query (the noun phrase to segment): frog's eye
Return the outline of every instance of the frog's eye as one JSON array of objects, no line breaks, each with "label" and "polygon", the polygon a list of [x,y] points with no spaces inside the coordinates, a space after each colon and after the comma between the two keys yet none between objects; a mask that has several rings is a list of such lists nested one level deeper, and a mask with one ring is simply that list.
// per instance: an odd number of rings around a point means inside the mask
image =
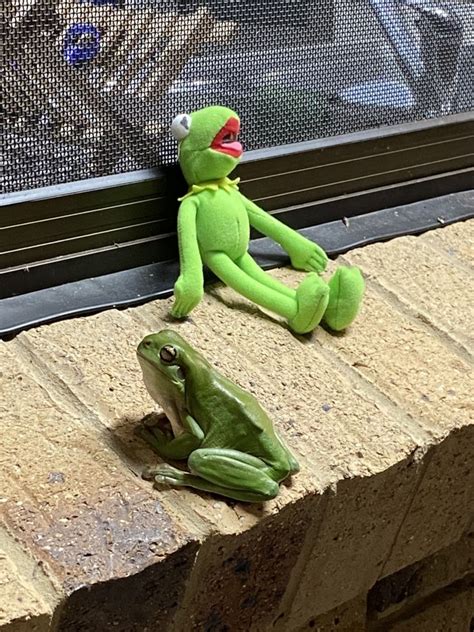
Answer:
[{"label": "frog's eye", "polygon": [[163,347],[162,347],[160,351],[160,358],[164,363],[169,364],[173,362],[176,358],[177,357],[177,353],[176,349],[172,346],[171,345],[167,345]]},{"label": "frog's eye", "polygon": [[179,141],[183,140],[190,132],[191,122],[191,116],[187,114],[180,114],[176,116],[172,122],[170,130],[174,138]]}]

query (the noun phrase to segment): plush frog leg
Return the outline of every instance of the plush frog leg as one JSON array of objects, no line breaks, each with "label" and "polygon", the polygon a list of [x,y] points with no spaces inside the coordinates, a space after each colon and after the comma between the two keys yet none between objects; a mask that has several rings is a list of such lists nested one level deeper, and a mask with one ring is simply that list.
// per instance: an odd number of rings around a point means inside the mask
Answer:
[{"label": "plush frog leg", "polygon": [[296,291],[282,283],[277,279],[266,273],[254,260],[249,253],[246,253],[236,261],[237,266],[255,280],[272,289],[292,299],[296,299]]},{"label": "plush frog leg", "polygon": [[204,434],[195,420],[189,414],[183,419],[184,432],[176,437],[170,438],[157,427],[147,427],[138,429],[141,437],[151,445],[156,452],[162,457],[166,459],[179,460],[186,459],[192,452],[198,448],[204,436]]},{"label": "plush frog leg", "polygon": [[188,459],[188,464],[192,473],[184,472],[167,465],[162,465],[155,470],[155,482],[179,486],[186,486],[209,492],[216,493],[236,500],[248,502],[259,502],[275,498],[279,491],[279,486],[272,476],[273,470],[261,460],[251,455],[233,449],[213,449],[208,448],[195,450]]},{"label": "plush frog leg", "polygon": [[340,267],[336,271],[328,283],[329,289],[329,302],[322,321],[331,329],[335,331],[341,331],[350,325],[357,315],[361,304],[365,288],[364,280],[360,271],[357,267]]},{"label": "plush frog leg", "polygon": [[[326,308],[329,294],[329,287],[314,273],[310,273],[298,287],[295,292],[287,287],[283,292],[279,282],[265,274],[255,262],[251,263],[245,255],[235,262],[223,252],[212,252],[205,255],[205,262],[212,271],[226,284],[253,302],[288,319],[290,327],[297,333],[305,333],[311,331],[320,321]],[[262,274],[267,277],[264,284]]]},{"label": "plush frog leg", "polygon": [[257,280],[239,267],[229,256],[222,252],[211,252],[206,254],[205,258],[205,262],[208,266],[222,281],[247,298],[256,303],[270,310],[287,318],[291,318],[295,316],[297,309],[297,303],[294,297],[287,296],[274,289],[262,284],[260,280]]}]

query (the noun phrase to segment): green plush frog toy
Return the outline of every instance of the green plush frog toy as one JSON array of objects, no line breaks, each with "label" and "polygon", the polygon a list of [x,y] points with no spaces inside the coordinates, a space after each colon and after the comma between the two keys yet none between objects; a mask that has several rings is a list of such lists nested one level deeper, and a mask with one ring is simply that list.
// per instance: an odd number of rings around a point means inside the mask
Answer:
[{"label": "green plush frog toy", "polygon": [[172,432],[168,433],[155,426],[142,428],[140,434],[165,459],[186,460],[190,473],[165,464],[144,473],[145,478],[153,478],[158,483],[176,486],[186,486],[223,495],[239,501],[260,502],[274,498],[279,492],[279,482],[299,470],[298,464],[275,431],[270,420],[255,398],[219,373],[177,333],[170,330],[163,330],[158,333],[146,336],[138,346],[137,353],[147,389],[152,397],[160,404],[171,425]]},{"label": "green plush frog toy", "polygon": [[[312,331],[322,320],[330,329],[338,331],[345,329],[356,317],[364,291],[364,281],[358,268],[339,267],[327,284],[319,275],[327,268],[327,255],[320,247],[268,214],[239,192],[238,179],[232,180],[227,177],[238,163],[243,153],[242,147],[237,138],[240,127],[238,115],[230,109],[219,106],[211,106],[189,114],[177,115],[170,130],[179,142],[179,162],[185,178],[191,188],[181,200],[178,217],[178,233],[180,257],[180,274],[174,288],[175,300],[172,310],[173,317],[183,318],[199,303],[203,295],[203,264],[210,268],[219,279],[253,302],[285,318],[293,331],[302,334]],[[294,268],[310,272],[295,290],[290,288],[262,270],[248,252],[250,226],[278,242],[288,254]]]}]

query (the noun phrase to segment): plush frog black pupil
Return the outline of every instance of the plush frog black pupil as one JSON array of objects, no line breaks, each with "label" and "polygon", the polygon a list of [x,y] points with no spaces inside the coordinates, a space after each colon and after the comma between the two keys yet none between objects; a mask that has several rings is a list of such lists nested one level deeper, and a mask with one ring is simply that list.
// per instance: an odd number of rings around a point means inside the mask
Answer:
[{"label": "plush frog black pupil", "polygon": [[[324,251],[317,245],[265,212],[241,193],[238,188],[238,181],[227,178],[242,156],[242,147],[237,139],[240,128],[239,115],[226,107],[212,106],[187,115],[180,115],[173,121],[172,130],[179,142],[179,163],[190,188],[188,193],[182,198],[178,216],[178,232],[180,256],[180,274],[174,289],[176,299],[171,313],[178,318],[185,317],[199,302],[203,295],[203,264],[210,268],[219,279],[253,302],[285,318],[290,328],[297,333],[306,333],[314,329],[321,320],[332,330],[343,330],[355,319],[364,293],[364,281],[358,268],[339,267],[327,284],[319,275],[325,270],[328,260]],[[289,255],[293,268],[310,272],[295,290],[290,288],[262,270],[248,253],[250,226],[278,242]]]},{"label": "plush frog black pupil", "polygon": [[174,431],[171,435],[156,427],[145,427],[140,433],[164,459],[187,460],[189,472],[164,464],[149,472],[157,483],[191,487],[199,490],[216,493],[239,501],[258,502],[274,498],[279,492],[279,482],[299,470],[298,463],[275,431],[271,421],[254,396],[240,388],[217,371],[177,333],[169,329],[147,336],[139,345],[137,352],[147,390],[163,409]]}]

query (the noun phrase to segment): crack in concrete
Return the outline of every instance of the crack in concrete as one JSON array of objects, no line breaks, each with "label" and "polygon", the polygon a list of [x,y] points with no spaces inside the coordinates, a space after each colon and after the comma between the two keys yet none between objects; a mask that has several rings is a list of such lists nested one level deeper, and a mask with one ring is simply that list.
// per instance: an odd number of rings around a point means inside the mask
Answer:
[{"label": "crack in concrete", "polygon": [[[433,450],[426,452],[421,463],[421,470],[417,478],[417,481],[413,488],[409,502],[407,504],[401,520],[389,549],[385,560],[381,567],[381,569],[376,581],[379,581],[384,576],[384,572],[388,562],[390,559],[394,550],[398,543],[400,534],[404,528],[407,518],[410,514],[414,502],[426,475],[428,468],[433,456]],[[413,462],[416,462],[416,449],[413,454]]]},{"label": "crack in concrete", "polygon": [[278,613],[272,625],[276,632],[285,632],[288,619],[292,613],[291,608],[299,588],[300,581],[303,576],[312,552],[317,545],[319,539],[320,531],[325,521],[327,510],[329,503],[329,493],[327,492],[319,498],[318,508],[320,510],[316,512],[311,523],[307,529],[302,547],[295,565],[292,571],[286,592],[282,599]]}]

